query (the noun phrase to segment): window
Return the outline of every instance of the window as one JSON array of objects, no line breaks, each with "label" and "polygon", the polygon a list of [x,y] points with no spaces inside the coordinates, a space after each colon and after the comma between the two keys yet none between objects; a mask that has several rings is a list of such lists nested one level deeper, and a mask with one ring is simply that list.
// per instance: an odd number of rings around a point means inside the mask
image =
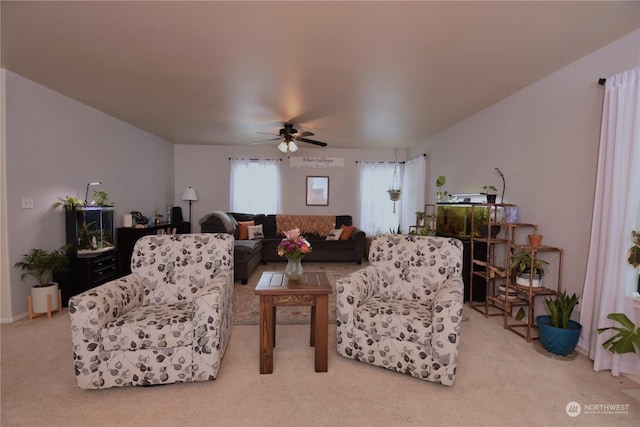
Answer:
[{"label": "window", "polygon": [[387,191],[392,184],[395,164],[391,163],[379,163],[359,162],[360,202],[360,228],[368,235],[372,236],[378,234],[385,233],[389,233],[390,229],[396,230],[400,224],[399,203],[396,203],[396,208],[394,214],[394,208]]},{"label": "window", "polygon": [[230,212],[275,214],[280,212],[280,165],[278,160],[261,160],[231,159],[230,182]]},{"label": "window", "polygon": [[398,170],[402,190],[400,200],[396,202],[395,209],[387,191],[394,182],[394,163],[375,163],[359,162],[360,193],[360,228],[371,236],[382,233],[389,233],[391,229],[395,232],[399,226],[403,233],[408,234],[410,225],[416,225],[415,212],[424,210],[426,170],[426,157],[422,155],[414,159],[404,162]]}]

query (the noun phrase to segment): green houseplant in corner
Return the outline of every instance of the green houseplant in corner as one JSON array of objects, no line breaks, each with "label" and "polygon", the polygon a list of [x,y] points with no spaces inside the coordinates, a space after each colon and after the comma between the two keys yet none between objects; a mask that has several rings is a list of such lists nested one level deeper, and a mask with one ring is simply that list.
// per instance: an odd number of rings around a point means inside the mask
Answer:
[{"label": "green houseplant in corner", "polygon": [[536,318],[541,343],[544,349],[556,355],[565,356],[572,352],[575,348],[578,342],[582,328],[582,325],[570,319],[573,310],[580,300],[575,293],[570,297],[563,290],[554,298],[544,299],[551,315],[541,315]]},{"label": "green houseplant in corner", "polygon": [[[610,330],[617,333],[603,343],[603,347],[615,354],[629,353],[634,352],[640,354],[640,328],[636,328],[636,325],[623,313],[611,313],[606,317],[620,324],[620,326],[607,327],[598,329],[598,335]],[[630,247],[627,253],[627,262],[634,268],[640,267],[640,231],[632,230],[631,237],[634,245]],[[640,275],[638,281],[638,290],[640,290]],[[636,319],[638,322],[638,317],[636,313]]]},{"label": "green houseplant in corner", "polygon": [[31,287],[32,308],[33,313],[48,313],[47,295],[51,295],[51,311],[58,309],[60,302],[58,296],[58,284],[52,282],[53,273],[66,271],[69,260],[66,254],[69,246],[65,245],[60,248],[50,251],[38,248],[32,249],[27,253],[22,256],[21,260],[15,263],[14,267],[22,271],[20,278],[24,281],[27,276],[33,276],[38,284]]}]

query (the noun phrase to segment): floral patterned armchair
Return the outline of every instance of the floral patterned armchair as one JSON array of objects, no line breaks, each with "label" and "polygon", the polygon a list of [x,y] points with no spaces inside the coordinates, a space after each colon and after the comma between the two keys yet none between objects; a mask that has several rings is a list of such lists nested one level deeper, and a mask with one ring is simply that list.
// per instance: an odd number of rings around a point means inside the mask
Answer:
[{"label": "floral patterned armchair", "polygon": [[423,379],[451,386],[455,380],[460,328],[463,305],[463,283],[461,275],[463,246],[459,240],[451,238],[388,234],[377,236],[373,239],[369,256],[370,265],[336,281],[337,350],[340,355]]},{"label": "floral patterned armchair", "polygon": [[184,234],[168,236],[145,236],[139,239],[134,248],[130,275],[104,284],[73,297],[69,301],[72,341],[77,385],[84,389],[99,389],[117,386],[148,385],[216,379],[231,332],[233,320],[233,236],[226,234]]}]

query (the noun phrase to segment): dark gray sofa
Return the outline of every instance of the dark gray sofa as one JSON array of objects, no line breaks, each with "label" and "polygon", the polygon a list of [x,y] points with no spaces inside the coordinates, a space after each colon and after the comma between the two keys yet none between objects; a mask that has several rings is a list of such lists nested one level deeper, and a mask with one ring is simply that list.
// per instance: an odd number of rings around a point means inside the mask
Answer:
[{"label": "dark gray sofa", "polygon": [[[278,257],[276,248],[284,236],[277,230],[275,214],[266,215],[262,214],[228,213],[216,211],[206,215],[199,220],[202,233],[232,233],[236,239],[234,246],[234,276],[244,284],[260,262],[264,264],[270,261],[286,261],[285,257]],[[365,239],[366,235],[363,231],[356,228],[349,240],[328,240],[323,236],[308,232],[302,234],[311,242],[312,252],[304,256],[304,261],[348,261],[355,262],[360,265],[364,256]],[[238,240],[238,221],[252,221],[257,225],[263,225],[264,238],[256,240]],[[343,225],[352,226],[352,217],[348,215],[339,215],[331,218],[335,218],[335,228],[339,228]]]}]

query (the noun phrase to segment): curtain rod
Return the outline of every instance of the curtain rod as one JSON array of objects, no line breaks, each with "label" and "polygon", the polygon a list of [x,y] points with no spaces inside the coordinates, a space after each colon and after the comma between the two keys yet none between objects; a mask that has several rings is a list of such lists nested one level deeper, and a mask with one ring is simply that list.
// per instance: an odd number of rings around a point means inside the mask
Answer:
[{"label": "curtain rod", "polygon": [[242,160],[257,161],[264,160],[270,161],[272,160],[281,161],[284,159],[258,159],[252,158],[248,159],[242,158],[235,158],[229,157],[228,160]]},{"label": "curtain rod", "polygon": [[599,85],[603,85],[604,86],[606,82],[606,78],[599,78],[598,83]]},{"label": "curtain rod", "polygon": [[[373,163],[377,163],[381,164],[388,163],[396,163],[396,162],[388,162],[380,161],[378,162],[371,162]],[[402,162],[398,162],[397,163],[402,164],[406,163],[406,161],[400,161]],[[427,154],[425,153],[422,154],[423,157],[427,157]],[[360,162],[362,161],[357,161],[355,162],[356,164]],[[409,159],[412,160],[414,159]]]}]

